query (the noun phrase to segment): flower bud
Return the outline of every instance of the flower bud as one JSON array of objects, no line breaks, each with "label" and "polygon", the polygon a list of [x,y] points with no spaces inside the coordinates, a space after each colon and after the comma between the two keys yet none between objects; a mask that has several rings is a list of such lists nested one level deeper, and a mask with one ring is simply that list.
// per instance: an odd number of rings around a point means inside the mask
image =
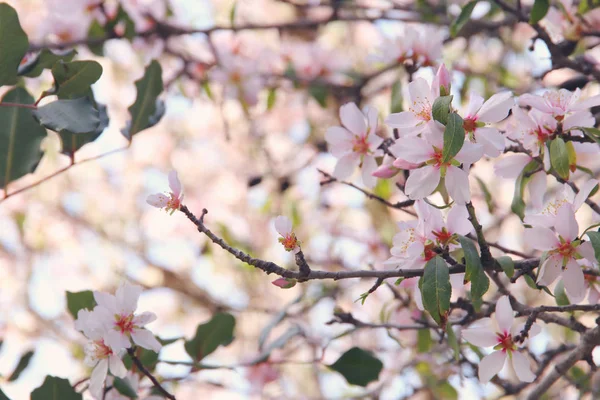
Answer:
[{"label": "flower bud", "polygon": [[272,281],[272,284],[279,287],[283,289],[287,289],[291,288],[295,286],[297,282],[295,279],[288,278],[284,278],[282,277]]},{"label": "flower bud", "polygon": [[451,76],[448,70],[446,69],[445,64],[441,64],[436,74],[436,77],[440,87],[440,95],[445,96],[449,95],[451,90]]}]

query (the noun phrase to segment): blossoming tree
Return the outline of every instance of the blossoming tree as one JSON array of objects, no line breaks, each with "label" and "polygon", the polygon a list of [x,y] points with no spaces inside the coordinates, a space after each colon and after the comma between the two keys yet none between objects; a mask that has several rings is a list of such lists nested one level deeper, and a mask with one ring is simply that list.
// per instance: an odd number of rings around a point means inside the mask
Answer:
[{"label": "blossoming tree", "polygon": [[220,398],[327,399],[350,398],[405,399],[519,398],[534,399],[600,398],[600,206],[598,199],[600,164],[600,21],[597,1],[499,0],[463,1],[315,0],[13,0],[0,3],[0,378],[0,399],[180,399]]}]

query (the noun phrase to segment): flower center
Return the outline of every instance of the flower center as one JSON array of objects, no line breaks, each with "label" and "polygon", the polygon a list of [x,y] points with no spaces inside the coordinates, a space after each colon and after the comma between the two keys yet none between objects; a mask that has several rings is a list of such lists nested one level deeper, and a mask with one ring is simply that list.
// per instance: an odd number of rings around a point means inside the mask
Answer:
[{"label": "flower center", "polygon": [[105,344],[103,339],[99,339],[101,340],[95,341],[93,343],[93,357],[96,359],[103,359],[107,358],[111,355],[113,354],[112,349]]},{"label": "flower center", "polygon": [[505,333],[497,333],[498,345],[495,346],[494,349],[501,350],[504,352],[516,350],[516,346],[514,342],[511,334],[507,332],[503,332]]},{"label": "flower center", "polygon": [[291,251],[295,249],[298,244],[298,241],[294,233],[291,233],[287,235],[287,236],[279,238],[279,242],[283,245],[286,251]]},{"label": "flower center", "polygon": [[413,106],[408,109],[415,114],[417,118],[423,121],[427,122],[431,120],[432,106],[427,98],[423,99],[418,96],[413,102]]},{"label": "flower center", "polygon": [[463,126],[464,129],[466,133],[474,132],[477,126],[477,124],[476,117],[468,117],[464,119]]},{"label": "flower center", "polygon": [[443,230],[437,232],[435,231],[432,232],[434,236],[438,239],[440,245],[444,246],[448,245],[453,242],[454,236],[453,238],[453,234],[447,231],[446,227],[445,227],[441,229]]},{"label": "flower center", "polygon": [[167,203],[166,209],[169,210],[176,210],[180,209],[181,205],[181,200],[172,193],[169,193],[170,197],[170,199]]},{"label": "flower center", "polygon": [[118,314],[114,316],[116,321],[115,324],[115,329],[119,331],[123,334],[131,334],[135,326],[133,322],[134,315],[133,314],[125,315],[118,315]]},{"label": "flower center", "polygon": [[358,153],[364,155],[368,154],[368,153],[370,149],[369,143],[367,143],[367,137],[365,136],[355,136],[352,143],[353,143],[353,152]]},{"label": "flower center", "polygon": [[428,261],[435,257],[437,254],[434,250],[435,246],[433,242],[429,242],[431,243],[426,244],[424,248],[423,255],[423,260]]},{"label": "flower center", "polygon": [[562,244],[554,250],[557,253],[561,255],[564,259],[568,259],[573,258],[573,257],[576,253],[576,248],[571,241],[565,241],[564,243],[560,243]]}]

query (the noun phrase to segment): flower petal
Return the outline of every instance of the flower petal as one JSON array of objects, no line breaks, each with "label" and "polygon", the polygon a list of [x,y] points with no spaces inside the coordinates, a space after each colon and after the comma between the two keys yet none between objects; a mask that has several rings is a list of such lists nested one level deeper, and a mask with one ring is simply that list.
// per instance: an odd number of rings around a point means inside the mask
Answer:
[{"label": "flower petal", "polygon": [[495,332],[486,327],[476,328],[463,329],[461,334],[463,339],[476,346],[483,347],[489,347],[494,346],[498,344],[498,338]]},{"label": "flower petal", "polygon": [[284,216],[279,216],[275,218],[274,225],[276,230],[280,235],[285,237],[286,236],[292,232],[292,223],[291,221],[288,217]]},{"label": "flower petal", "polygon": [[179,180],[177,172],[173,170],[169,173],[168,177],[169,185],[175,197],[179,197],[181,193],[181,188],[182,190],[181,184]]},{"label": "flower petal", "polygon": [[440,179],[440,173],[439,169],[430,166],[426,166],[412,171],[406,182],[405,189],[405,193],[409,198],[414,200],[421,199],[431,194],[435,189],[439,183]]},{"label": "flower petal", "polygon": [[447,215],[447,227],[449,232],[453,234],[466,235],[472,231],[473,227],[468,218],[468,213],[465,207],[454,205]]},{"label": "flower petal", "polygon": [[367,128],[365,118],[363,114],[360,110],[355,103],[348,103],[341,106],[339,111],[341,123],[351,132],[356,135],[361,136],[365,135],[367,132]]},{"label": "flower petal", "polygon": [[153,194],[148,196],[146,202],[150,205],[157,208],[162,208],[166,207],[170,199],[166,195],[162,194]]},{"label": "flower petal", "polygon": [[91,376],[90,375],[89,388],[90,392],[94,398],[98,399],[102,398],[104,383],[107,375],[108,369],[108,360],[104,359],[100,360],[93,370]]},{"label": "flower petal", "polygon": [[506,334],[511,332],[514,319],[514,313],[511,305],[508,296],[502,296],[496,303],[495,317],[498,327],[502,333]]},{"label": "flower petal", "polygon": [[494,164],[494,170],[495,174],[503,178],[509,179],[513,179],[517,178],[524,168],[532,159],[529,155],[525,154],[517,154],[509,156],[503,158],[499,161]]},{"label": "flower petal", "polygon": [[555,229],[558,234],[567,240],[571,240],[575,239],[578,235],[579,229],[575,216],[573,209],[570,205],[566,204],[558,209],[555,221]]},{"label": "flower petal", "polygon": [[144,312],[142,313],[137,315],[132,319],[133,324],[139,327],[142,327],[156,320],[157,318],[156,314],[155,314],[151,312]]},{"label": "flower petal", "polygon": [[474,136],[477,142],[483,146],[484,154],[490,157],[497,157],[501,154],[505,147],[505,137],[496,128],[490,127],[484,127],[476,129]]},{"label": "flower petal", "polygon": [[508,115],[509,111],[514,104],[512,92],[500,92],[502,93],[497,93],[492,96],[482,105],[477,114],[478,120],[487,123],[495,123],[505,119]]},{"label": "flower petal", "polygon": [[354,152],[350,154],[346,155],[339,159],[334,170],[333,175],[336,178],[342,180],[346,179],[351,176],[355,169],[360,163],[360,156]]},{"label": "flower petal", "polygon": [[501,371],[504,366],[506,359],[506,353],[499,351],[494,351],[494,352],[486,356],[480,361],[478,375],[481,383],[487,383],[490,379]]},{"label": "flower petal", "polygon": [[531,371],[530,360],[524,355],[517,351],[513,351],[511,354],[511,359],[513,368],[516,374],[517,378],[523,382],[533,382],[537,376]]},{"label": "flower petal", "polygon": [[124,364],[121,359],[121,358],[116,355],[112,354],[114,355],[110,355],[108,361],[109,361],[109,365],[110,371],[113,375],[118,377],[120,378],[124,378],[127,374],[127,370]]},{"label": "flower petal", "polygon": [[543,263],[539,273],[537,283],[542,286],[547,286],[554,282],[561,272],[561,259],[556,256],[551,256]]},{"label": "flower petal", "polygon": [[532,228],[525,229],[524,238],[525,243],[529,246],[537,250],[546,251],[551,250],[555,248],[560,244],[554,232],[549,229],[545,227],[535,226]]},{"label": "flower petal", "polygon": [[162,347],[160,343],[151,332],[146,329],[133,329],[131,336],[134,342],[138,345],[147,349],[152,350],[158,353]]},{"label": "flower petal", "polygon": [[418,164],[426,161],[432,158],[434,154],[434,150],[432,146],[422,138],[414,137],[407,138],[404,138],[399,141],[394,153],[397,158],[412,163]]},{"label": "flower petal", "polygon": [[562,278],[564,285],[566,291],[569,296],[575,297],[579,296],[585,289],[585,280],[582,268],[576,261],[570,260],[567,264],[565,268],[562,272]]},{"label": "flower petal", "polygon": [[377,168],[377,163],[374,157],[368,155],[364,157],[362,167],[362,179],[365,186],[369,188],[373,188],[377,183],[377,179],[373,175],[373,174]]},{"label": "flower petal", "polygon": [[142,292],[142,287],[138,285],[134,285],[127,282],[123,283],[125,284],[120,285],[116,292],[115,296],[117,301],[118,306],[121,313],[129,314],[133,314],[137,308],[138,300]]},{"label": "flower petal", "polygon": [[470,201],[471,197],[467,172],[457,167],[450,165],[447,170],[445,182],[448,193],[458,205],[463,205]]},{"label": "flower petal", "polygon": [[540,171],[532,175],[531,179],[527,185],[528,190],[532,204],[534,208],[540,210],[543,206],[543,197],[546,192],[547,184],[547,175],[544,171]]},{"label": "flower petal", "polygon": [[342,142],[351,142],[354,136],[347,129],[338,126],[334,126],[327,129],[325,136],[326,141],[331,145],[336,145]]},{"label": "flower petal", "polygon": [[576,212],[589,196],[593,189],[598,185],[598,181],[594,179],[590,179],[581,187],[575,198],[573,202],[573,208]]}]

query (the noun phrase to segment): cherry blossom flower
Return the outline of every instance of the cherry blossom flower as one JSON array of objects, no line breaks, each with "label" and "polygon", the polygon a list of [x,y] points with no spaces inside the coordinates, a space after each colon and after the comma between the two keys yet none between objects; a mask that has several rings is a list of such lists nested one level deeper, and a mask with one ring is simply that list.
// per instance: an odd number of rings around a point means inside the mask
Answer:
[{"label": "cherry blossom flower", "polygon": [[159,208],[163,208],[172,215],[175,211],[180,209],[181,207],[184,196],[182,192],[182,186],[180,182],[176,171],[171,171],[168,176],[169,184],[171,191],[168,196],[161,193],[148,196],[147,203],[152,206]]},{"label": "cherry blossom flower", "polygon": [[587,116],[589,108],[600,105],[600,95],[596,95],[584,100],[580,100],[581,92],[579,88],[572,92],[565,89],[547,91],[542,95],[524,94],[519,97],[519,104],[522,106],[530,106],[536,109],[552,116],[557,122],[561,122],[566,126],[581,126],[582,117]]},{"label": "cherry blossom flower", "polygon": [[357,166],[362,166],[362,175],[363,183],[368,187],[373,187],[377,180],[372,174],[378,168],[375,158],[383,154],[378,148],[384,139],[376,135],[377,125],[377,110],[366,107],[363,112],[353,103],[348,103],[340,107],[340,119],[343,126],[330,127],[327,131],[325,137],[330,146],[330,150],[335,157],[339,159],[333,174],[338,179],[345,179],[349,177]]},{"label": "cherry blossom flower", "polygon": [[533,109],[528,113],[518,106],[512,107],[512,119],[507,130],[508,137],[521,142],[525,148],[530,152],[533,157],[537,157],[545,149],[545,145],[550,139],[556,130],[557,122],[552,116],[536,109]]},{"label": "cherry blossom flower", "polygon": [[275,220],[274,224],[277,231],[282,237],[277,240],[282,244],[286,251],[291,252],[295,254],[300,251],[300,242],[297,238],[292,229],[292,222],[288,217],[284,216],[278,216]]},{"label": "cherry blossom flower", "polygon": [[414,81],[410,82],[408,86],[410,107],[409,105],[409,110],[391,114],[386,118],[385,123],[393,128],[397,128],[401,137],[408,136],[415,136],[427,129],[432,124],[436,124],[432,115],[432,108],[435,101],[439,96],[439,86],[436,84],[429,85],[425,79],[417,77]]},{"label": "cherry blossom flower", "polygon": [[487,124],[499,122],[506,118],[514,102],[511,92],[502,92],[493,95],[486,101],[476,93],[471,93],[466,115],[463,119],[463,124],[465,131],[474,142],[482,144],[485,154],[491,157],[498,157],[505,148],[505,138],[496,128],[484,126]]},{"label": "cherry blossom flower", "polygon": [[538,285],[548,286],[560,275],[564,284],[565,289],[570,296],[577,297],[584,289],[584,275],[582,269],[577,260],[584,257],[592,263],[596,262],[594,251],[590,242],[583,242],[578,238],[579,228],[573,207],[569,204],[558,208],[554,221],[555,232],[544,226],[535,225],[531,228],[525,230],[524,238],[526,243],[535,249],[548,252],[548,256],[542,263],[538,278]]},{"label": "cherry blossom flower", "polygon": [[439,30],[425,25],[402,25],[397,36],[390,38],[386,38],[378,50],[375,59],[386,63],[397,63],[401,64],[408,61],[414,65],[423,66],[430,66],[441,57],[444,37]]},{"label": "cherry blossom flower", "polygon": [[421,199],[430,195],[437,187],[441,179],[445,177],[446,188],[450,196],[459,204],[465,204],[470,201],[470,192],[467,172],[459,167],[460,164],[470,165],[479,160],[483,154],[483,148],[481,144],[465,142],[458,154],[451,160],[443,161],[443,135],[435,133],[427,136],[428,140],[418,137],[403,138],[400,142],[395,154],[399,158],[395,161],[406,161],[417,164],[423,164],[420,168],[412,170],[410,175],[406,182],[405,193],[411,199]]},{"label": "cherry blossom flower", "polygon": [[426,203],[422,200],[418,200],[419,206],[422,211],[425,227],[425,232],[429,240],[439,247],[448,247],[451,251],[458,247],[458,235],[466,235],[472,231],[473,227],[471,223],[468,219],[468,213],[465,206],[454,205],[447,214],[445,222],[441,210],[438,209]]},{"label": "cherry blossom flower", "polygon": [[123,347],[115,347],[107,345],[104,340],[105,330],[97,314],[93,311],[89,311],[85,309],[81,309],[78,313],[78,317],[75,323],[75,328],[83,333],[91,341],[84,347],[85,355],[85,364],[94,368],[90,377],[90,383],[89,388],[90,392],[95,399],[102,399],[103,387],[109,370],[115,376],[122,378],[126,375],[127,371],[123,363],[121,358],[124,354]]},{"label": "cherry blossom flower", "polygon": [[141,286],[124,283],[119,287],[114,295],[106,293],[95,291],[94,296],[97,306],[94,311],[106,330],[104,337],[105,342],[113,348],[127,348],[131,347],[131,339],[136,344],[147,349],[157,352],[161,350],[161,345],[152,333],[143,327],[156,319],[156,315],[151,312],[144,312],[136,315],[137,303],[142,290]]},{"label": "cherry blossom flower", "polygon": [[[584,274],[584,290],[579,293],[574,294],[570,294],[567,292],[565,292],[571,304],[577,304],[583,301],[587,297],[589,304],[598,304],[600,297],[600,279],[598,276],[590,274]],[[593,263],[591,263],[586,259],[582,259],[578,261],[582,267],[593,268]]]},{"label": "cherry blossom flower", "polygon": [[[499,373],[509,359],[517,376],[522,382],[532,382],[537,377],[532,373],[528,358],[520,352],[514,339],[523,329],[524,324],[514,324],[514,315],[508,296],[502,296],[496,304],[496,310],[493,318],[484,318],[476,322],[466,329],[462,330],[462,337],[475,346],[486,347],[494,346],[495,351],[487,355],[480,361],[478,371],[480,381],[485,384],[495,375]],[[540,326],[534,323],[529,330],[529,338],[536,336],[541,330]]]}]

